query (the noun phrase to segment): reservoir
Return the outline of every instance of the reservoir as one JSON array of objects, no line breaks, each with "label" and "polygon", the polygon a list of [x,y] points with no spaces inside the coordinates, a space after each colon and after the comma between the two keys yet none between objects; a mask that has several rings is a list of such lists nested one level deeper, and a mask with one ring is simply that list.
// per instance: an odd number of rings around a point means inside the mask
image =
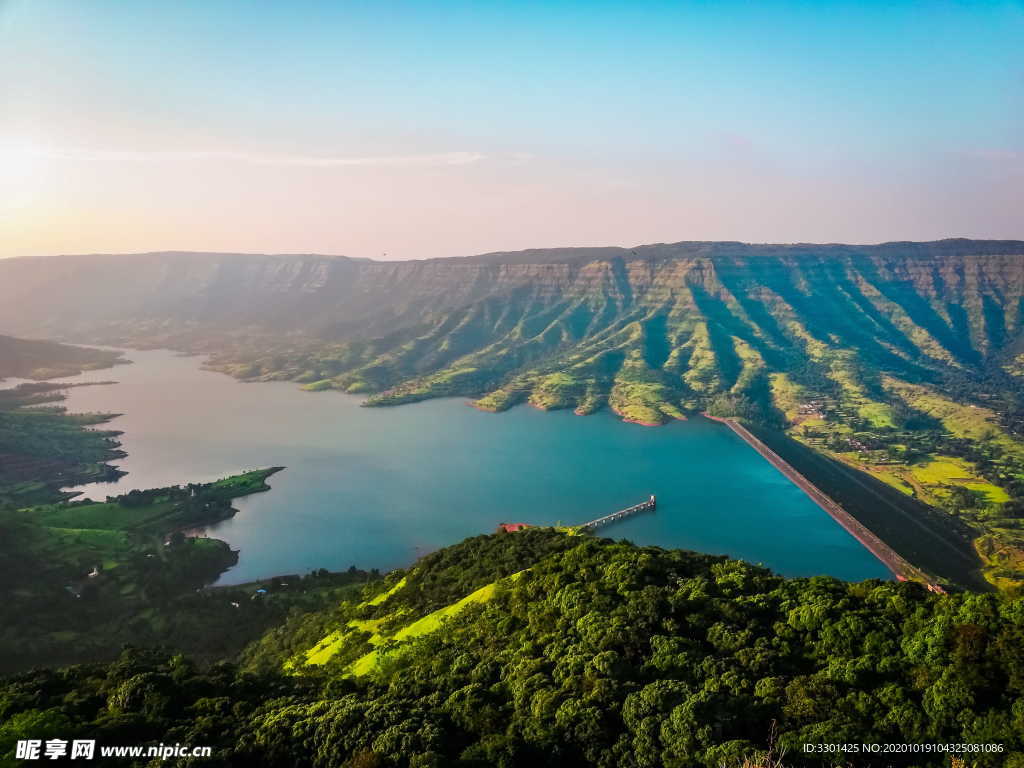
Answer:
[{"label": "reservoir", "polygon": [[111,385],[72,388],[66,404],[72,412],[104,411],[124,414],[101,428],[121,430],[126,458],[112,462],[129,473],[118,482],[77,487],[94,500],[138,489],[212,480],[247,469],[280,465],[288,468],[270,478],[271,491],[237,500],[238,515],[208,530],[241,552],[238,564],[221,577],[220,583],[238,583],[281,574],[326,569],[405,567],[424,554],[474,535],[493,532],[499,523],[579,524],[657,495],[658,509],[603,528],[598,535],[645,544],[727,555],[763,564],[789,577],[828,574],[845,579],[892,578],[884,566],[795,486],[725,426],[700,418],[652,429],[623,423],[607,411],[583,418],[566,411],[544,413],[524,405],[498,415],[476,411],[460,399],[435,400],[389,408],[362,408],[360,397],[333,392],[307,393],[291,382],[243,383],[201,368],[201,359],[163,351],[131,351],[132,364],[83,374],[67,381],[118,381]]}]

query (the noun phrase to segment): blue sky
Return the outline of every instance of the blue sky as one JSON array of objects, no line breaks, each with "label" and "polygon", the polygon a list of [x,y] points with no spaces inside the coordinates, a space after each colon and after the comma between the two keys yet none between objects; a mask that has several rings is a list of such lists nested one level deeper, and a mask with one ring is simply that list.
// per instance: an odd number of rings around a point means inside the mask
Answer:
[{"label": "blue sky", "polygon": [[1024,3],[364,2],[104,2],[100,0],[0,0],[0,159],[17,172],[0,185],[0,254],[173,248],[334,252],[403,259],[545,245],[629,244],[687,239],[875,241],[960,236],[1024,238]]}]

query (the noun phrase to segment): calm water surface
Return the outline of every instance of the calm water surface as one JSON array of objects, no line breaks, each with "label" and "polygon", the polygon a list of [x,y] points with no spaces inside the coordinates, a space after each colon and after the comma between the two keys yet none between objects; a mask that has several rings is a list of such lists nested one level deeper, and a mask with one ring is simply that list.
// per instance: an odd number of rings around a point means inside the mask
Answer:
[{"label": "calm water surface", "polygon": [[287,469],[269,480],[274,490],[236,501],[239,514],[209,531],[242,552],[238,565],[221,577],[224,584],[323,567],[334,570],[354,566],[385,569],[409,565],[416,557],[470,536],[493,531],[499,522],[580,523],[657,495],[658,510],[606,528],[604,535],[648,544],[726,554],[767,565],[786,575],[830,574],[844,579],[889,578],[887,570],[831,518],[727,428],[700,418],[655,429],[624,424],[608,413],[579,418],[570,412],[543,413],[525,406],[497,415],[480,412],[453,398],[378,410],[358,407],[362,398],[332,392],[304,393],[293,383],[243,384],[221,374],[200,370],[200,360],[162,351],[130,351],[133,365],[83,374],[72,381],[119,381],[118,385],[71,388],[67,404],[72,411],[109,411],[123,414],[108,426],[126,432],[121,439],[129,456],[116,464],[129,473],[117,483],[79,486],[91,498],[187,482],[205,482],[246,469],[283,464]]}]

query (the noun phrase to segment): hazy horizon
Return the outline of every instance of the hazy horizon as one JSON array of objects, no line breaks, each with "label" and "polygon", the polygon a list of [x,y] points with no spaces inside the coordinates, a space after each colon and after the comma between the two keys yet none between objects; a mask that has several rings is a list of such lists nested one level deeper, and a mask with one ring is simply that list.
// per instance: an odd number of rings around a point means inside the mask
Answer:
[{"label": "hazy horizon", "polygon": [[924,14],[914,3],[558,3],[420,3],[338,4],[312,0],[277,6],[230,1],[127,5],[108,1],[0,0],[0,256],[163,251],[317,253],[390,260],[461,256],[529,248],[611,246],[694,241],[865,243],[949,238],[1022,239],[1024,186],[1024,6],[1017,2],[937,5]]},{"label": "hazy horizon", "polygon": [[316,257],[349,259],[358,261],[395,262],[453,258],[468,258],[506,253],[512,254],[531,251],[551,251],[614,248],[625,250],[634,250],[662,246],[689,244],[738,243],[744,246],[788,247],[809,246],[834,247],[839,246],[862,247],[866,248],[903,243],[917,244],[957,240],[1003,242],[1024,242],[1024,238],[968,238],[951,237],[928,241],[913,240],[857,243],[853,242],[793,242],[789,243],[773,242],[755,243],[735,240],[705,241],[680,240],[655,243],[637,243],[628,245],[608,244],[601,246],[575,246],[571,245],[531,246],[520,249],[506,249],[470,254],[401,258],[381,258],[354,256],[338,253],[287,251],[274,252],[262,251],[226,251],[172,249],[166,248],[141,251],[60,253],[0,256],[0,258],[25,258],[34,259],[109,256],[139,256],[163,254],[234,256]]}]

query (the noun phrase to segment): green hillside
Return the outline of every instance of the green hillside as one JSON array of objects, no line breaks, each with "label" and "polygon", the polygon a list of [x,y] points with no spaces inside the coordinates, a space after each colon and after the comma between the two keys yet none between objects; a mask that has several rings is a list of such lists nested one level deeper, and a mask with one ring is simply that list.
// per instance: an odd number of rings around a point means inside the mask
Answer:
[{"label": "green hillside", "polygon": [[[1018,711],[1024,698],[1024,621],[1019,602],[993,594],[932,595],[916,584],[873,581],[849,584],[825,577],[786,580],[758,567],[722,558],[533,529],[472,539],[438,552],[327,610],[296,614],[244,653],[240,668],[222,663],[203,670],[180,656],[127,650],[117,662],[14,677],[0,687],[0,752],[10,749],[17,738],[51,732],[97,739],[100,744],[176,742],[214,746],[215,765],[280,766],[551,767],[667,768],[736,766],[769,750],[790,766],[949,766],[949,754],[805,753],[803,744],[856,743],[998,744],[993,752],[969,751],[968,766],[1024,766],[1024,733]],[[354,645],[323,663],[305,663],[317,639],[363,628],[368,651]],[[373,665],[360,663],[367,652],[387,649]]]}]

